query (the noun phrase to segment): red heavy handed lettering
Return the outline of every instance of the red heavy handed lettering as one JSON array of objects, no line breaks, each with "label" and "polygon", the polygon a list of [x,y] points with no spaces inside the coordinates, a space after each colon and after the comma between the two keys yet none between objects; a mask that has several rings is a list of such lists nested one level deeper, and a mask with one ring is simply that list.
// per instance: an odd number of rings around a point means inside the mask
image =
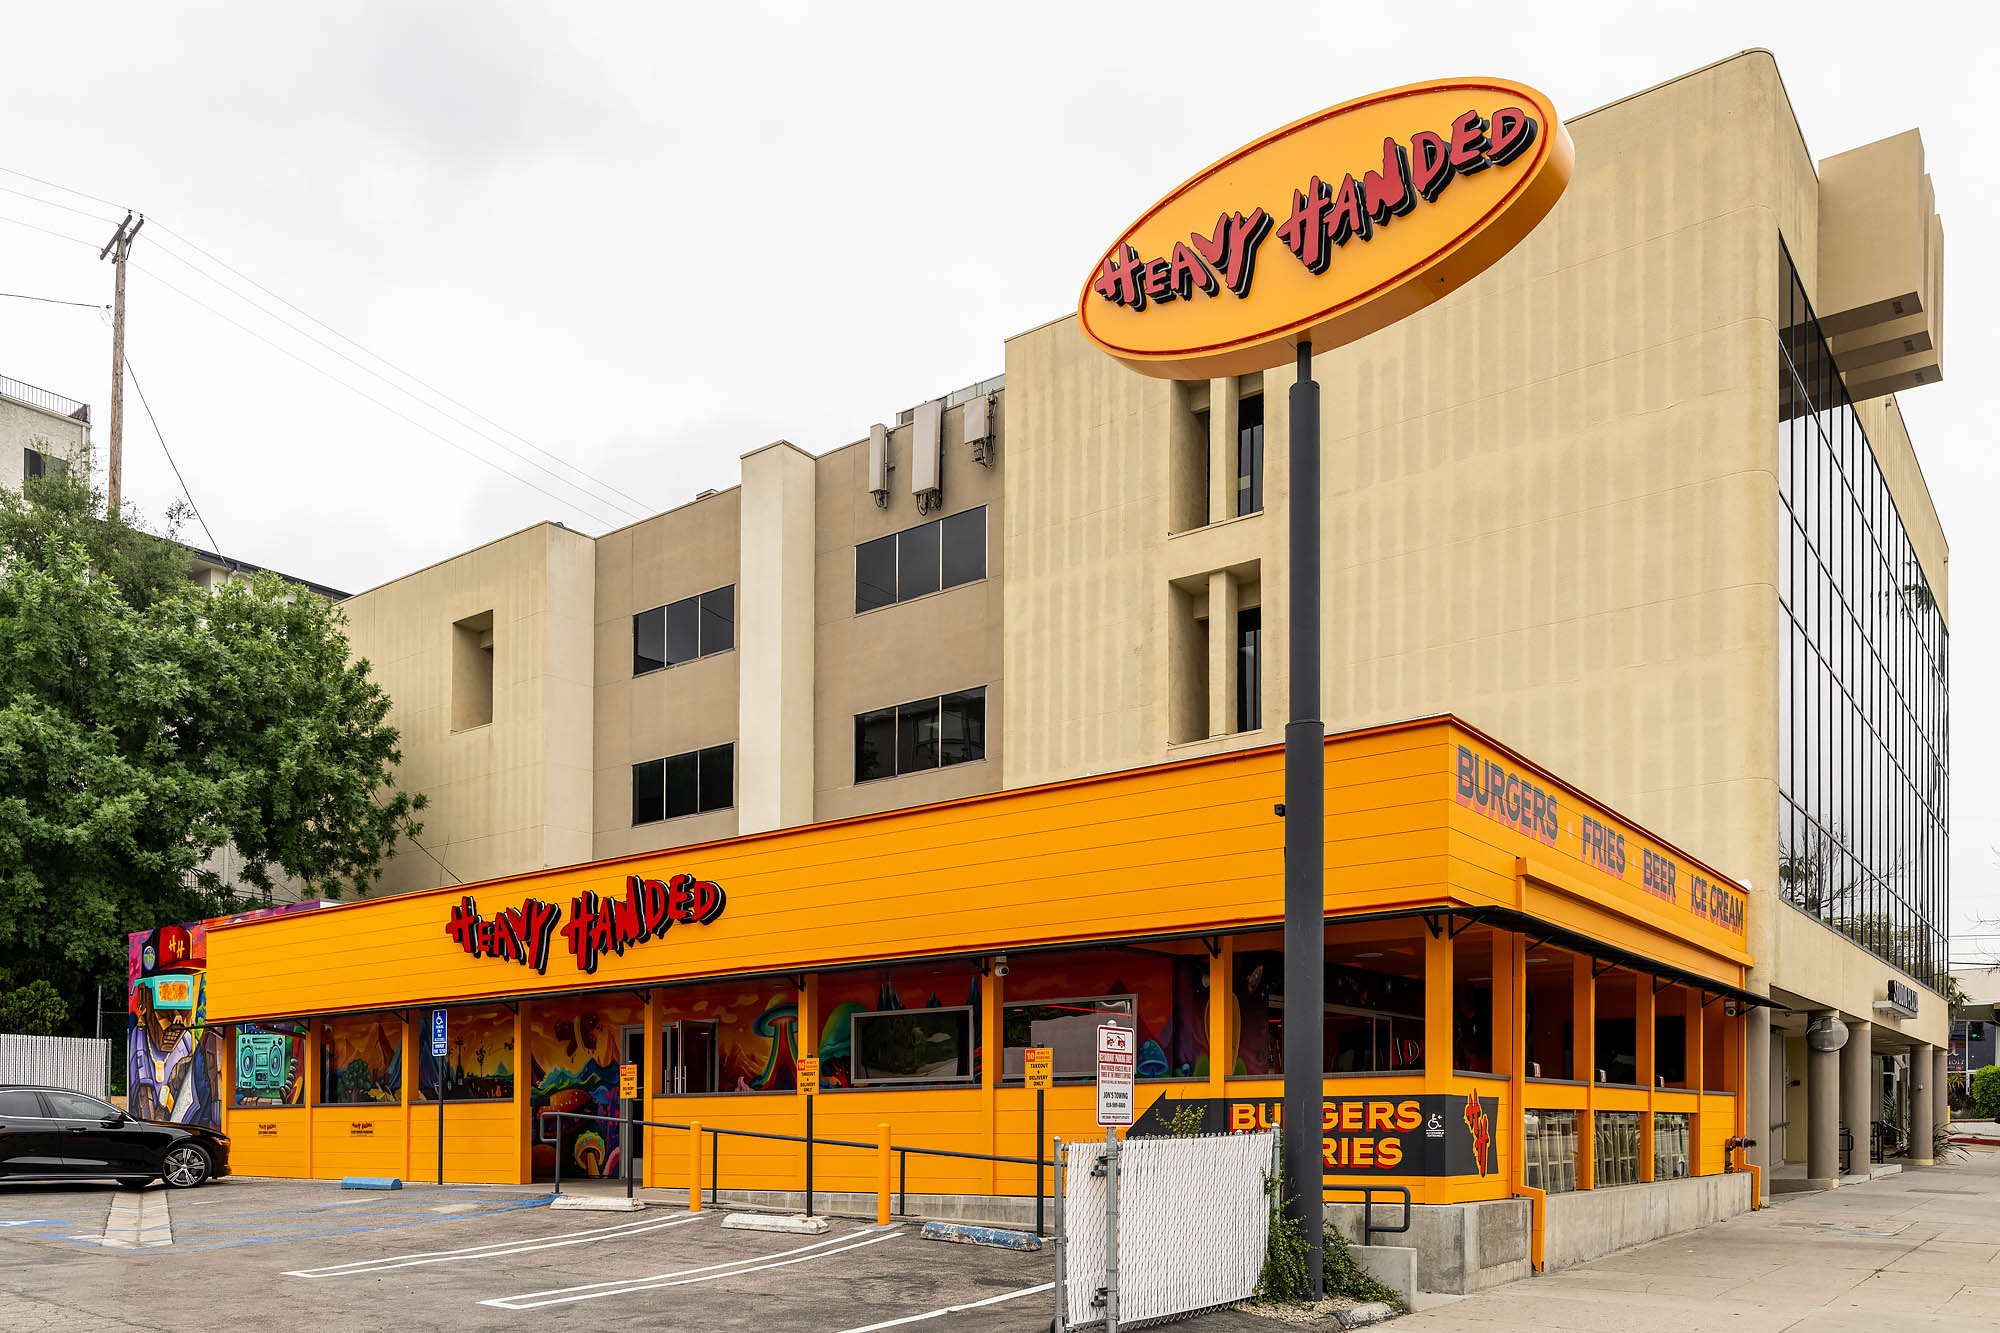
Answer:
[{"label": "red heavy handed lettering", "polygon": [[1103,298],[1121,306],[1129,306],[1135,310],[1144,310],[1146,302],[1145,281],[1146,265],[1141,261],[1135,249],[1128,244],[1119,247],[1125,252],[1122,259],[1115,253],[1106,257],[1092,288]]},{"label": "red heavy handed lettering", "polygon": [[1220,214],[1212,238],[1192,233],[1190,243],[1199,256],[1221,274],[1223,286],[1240,299],[1248,295],[1252,281],[1257,251],[1272,229],[1272,220],[1261,207],[1246,215],[1240,212]]},{"label": "red heavy handed lettering", "polygon": [[1333,210],[1332,192],[1323,180],[1315,174],[1305,191],[1295,190],[1292,211],[1286,222],[1278,228],[1278,234],[1295,256],[1314,274],[1323,273],[1330,263],[1331,255],[1329,217]]}]

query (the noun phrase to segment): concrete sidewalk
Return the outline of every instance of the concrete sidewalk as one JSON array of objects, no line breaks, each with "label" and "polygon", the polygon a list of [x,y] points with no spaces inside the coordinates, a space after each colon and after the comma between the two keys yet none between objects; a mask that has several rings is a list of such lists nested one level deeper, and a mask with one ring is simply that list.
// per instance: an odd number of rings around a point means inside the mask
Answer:
[{"label": "concrete sidewalk", "polygon": [[2000,1151],[1973,1149],[1953,1162],[1825,1192],[1781,1197],[1762,1211],[1565,1270],[1434,1305],[1394,1325],[1401,1332],[1506,1328],[1677,1333],[1693,1330],[1820,1330],[1993,1329],[2000,1326]]}]

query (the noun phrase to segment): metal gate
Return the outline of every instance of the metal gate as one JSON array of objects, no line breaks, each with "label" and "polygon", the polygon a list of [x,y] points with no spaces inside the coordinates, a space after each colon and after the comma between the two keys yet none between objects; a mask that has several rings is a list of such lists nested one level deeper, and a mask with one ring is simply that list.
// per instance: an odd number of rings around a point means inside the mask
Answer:
[{"label": "metal gate", "polygon": [[1056,1144],[1057,1212],[1056,1328],[1063,1331],[1103,1325],[1107,1332],[1230,1304],[1253,1295],[1264,1264],[1273,1199],[1268,1185],[1278,1170],[1279,1133],[1273,1130],[1253,1133],[1128,1139]]}]

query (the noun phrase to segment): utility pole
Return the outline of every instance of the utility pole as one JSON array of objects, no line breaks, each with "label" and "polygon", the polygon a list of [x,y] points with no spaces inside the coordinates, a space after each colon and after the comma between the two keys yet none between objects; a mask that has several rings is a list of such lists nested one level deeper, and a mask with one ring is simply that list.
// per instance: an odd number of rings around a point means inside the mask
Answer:
[{"label": "utility pole", "polygon": [[122,417],[125,310],[126,262],[132,244],[144,222],[143,215],[134,222],[134,216],[129,210],[113,237],[100,252],[100,260],[113,256],[115,268],[115,292],[113,334],[113,377],[111,391],[107,493],[108,514],[115,518],[120,507],[122,486]]}]

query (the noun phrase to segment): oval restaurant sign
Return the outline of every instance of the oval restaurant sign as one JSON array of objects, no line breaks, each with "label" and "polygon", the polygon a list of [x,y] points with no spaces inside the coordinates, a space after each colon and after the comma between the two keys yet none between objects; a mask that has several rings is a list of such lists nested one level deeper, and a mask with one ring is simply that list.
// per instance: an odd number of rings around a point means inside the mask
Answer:
[{"label": "oval restaurant sign", "polygon": [[1496,79],[1462,78],[1405,86],[1343,103],[1275,131],[1198,173],[1143,215],[1105,252],[1084,284],[1078,312],[1084,333],[1101,348],[1136,371],[1161,378],[1202,378],[1247,373],[1280,365],[1300,339],[1321,350],[1350,342],[1415,312],[1469,280],[1512,248],[1550,211],[1571,177],[1575,149],[1547,97],[1524,85]]}]

